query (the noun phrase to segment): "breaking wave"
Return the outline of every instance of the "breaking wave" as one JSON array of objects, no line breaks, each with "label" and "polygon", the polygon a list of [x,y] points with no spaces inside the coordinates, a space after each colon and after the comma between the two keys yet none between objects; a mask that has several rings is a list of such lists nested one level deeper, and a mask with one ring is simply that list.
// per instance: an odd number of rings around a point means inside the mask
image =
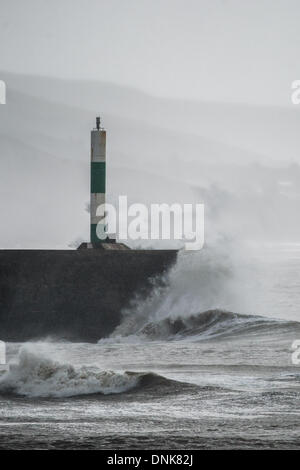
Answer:
[{"label": "breaking wave", "polygon": [[[256,271],[252,271],[252,265],[242,257],[243,250],[232,249],[225,243],[220,243],[215,246],[207,248],[199,252],[185,252],[179,253],[177,263],[165,276],[163,285],[156,285],[148,298],[136,297],[130,307],[123,311],[122,321],[109,338],[100,340],[100,342],[131,342],[145,340],[177,340],[191,338],[200,340],[241,334],[270,332],[279,329],[294,328],[300,330],[300,323],[275,319],[270,316],[265,316],[265,310],[263,305],[257,306],[256,299],[258,292]],[[264,316],[251,313],[264,311]]]},{"label": "breaking wave", "polygon": [[119,329],[117,334],[112,336],[111,340],[131,338],[134,336],[141,339],[156,340],[179,340],[189,338],[199,339],[200,340],[254,333],[259,334],[267,331],[269,335],[273,329],[275,331],[281,330],[300,329],[300,323],[291,321],[287,321],[252,315],[247,315],[219,310],[215,309],[196,314],[193,314],[187,317],[168,317],[158,321],[149,321],[137,330],[128,331],[122,336]]},{"label": "breaking wave", "polygon": [[65,364],[57,362],[33,352],[24,347],[19,352],[18,362],[10,366],[10,368],[0,379],[0,395],[15,395],[28,397],[53,398],[63,398],[98,394],[103,395],[120,394],[138,388],[149,387],[163,385],[171,385],[173,381],[153,373],[141,373],[129,372],[119,373],[112,371],[102,371],[97,368],[84,366],[77,368],[70,364]]}]

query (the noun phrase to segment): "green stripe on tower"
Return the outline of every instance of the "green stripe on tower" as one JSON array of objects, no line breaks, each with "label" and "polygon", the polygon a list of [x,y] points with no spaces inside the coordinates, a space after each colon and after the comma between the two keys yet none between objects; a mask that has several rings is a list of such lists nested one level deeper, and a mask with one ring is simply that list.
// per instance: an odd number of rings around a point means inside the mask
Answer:
[{"label": "green stripe on tower", "polygon": [[104,162],[92,162],[91,165],[91,193],[105,193],[106,189],[106,163]]},{"label": "green stripe on tower", "polygon": [[98,224],[91,224],[90,227],[90,239],[91,243],[95,243],[99,242],[99,240],[96,233],[97,225]]},{"label": "green stripe on tower", "polygon": [[[96,244],[104,241],[106,240],[99,239],[97,235],[97,226],[100,224],[91,224],[90,227],[90,240],[92,244]],[[103,223],[102,225],[102,231],[105,232],[106,228]],[[98,229],[99,230],[101,231],[101,229],[99,226]]]}]

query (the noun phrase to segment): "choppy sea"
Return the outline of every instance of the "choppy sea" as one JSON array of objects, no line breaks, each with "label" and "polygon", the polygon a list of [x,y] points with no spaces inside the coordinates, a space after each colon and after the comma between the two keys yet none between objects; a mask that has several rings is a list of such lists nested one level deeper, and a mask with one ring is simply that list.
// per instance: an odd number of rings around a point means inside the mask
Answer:
[{"label": "choppy sea", "polygon": [[300,337],[300,244],[265,245],[233,259],[223,250],[204,251],[197,254],[183,253],[167,277],[166,285],[156,287],[148,299],[136,298],[131,307],[124,311],[122,322],[111,336],[94,344],[65,342],[58,338],[44,338],[25,344],[10,343],[6,346],[9,369],[0,373],[0,448],[11,449],[207,449],[300,448],[300,366],[292,363],[292,343]]}]

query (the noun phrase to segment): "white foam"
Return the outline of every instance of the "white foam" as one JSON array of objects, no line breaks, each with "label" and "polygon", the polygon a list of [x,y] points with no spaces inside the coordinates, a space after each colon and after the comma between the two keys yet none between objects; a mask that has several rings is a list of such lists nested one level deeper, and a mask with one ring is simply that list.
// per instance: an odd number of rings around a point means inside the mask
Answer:
[{"label": "white foam", "polygon": [[10,369],[0,378],[0,393],[14,393],[20,395],[31,397],[66,397],[90,394],[114,394],[123,392],[132,389],[138,384],[139,377],[125,373],[122,374],[111,371],[102,371],[98,369],[84,366],[77,368],[71,365],[58,362],[42,356],[31,350],[29,346],[24,346],[20,351],[17,364],[10,365]]},{"label": "white foam", "polygon": [[220,310],[233,311],[241,313],[250,314],[254,311],[250,307],[245,286],[250,284],[251,275],[243,272],[239,265],[240,261],[234,259],[228,244],[220,242],[199,252],[180,252],[176,264],[164,277],[165,285],[154,285],[152,292],[146,299],[142,296],[135,299],[130,307],[123,311],[123,317],[120,324],[110,336],[119,342],[121,338],[128,337],[132,341],[143,332],[145,326],[151,324],[161,326],[164,320],[188,319],[193,315],[210,310]]}]

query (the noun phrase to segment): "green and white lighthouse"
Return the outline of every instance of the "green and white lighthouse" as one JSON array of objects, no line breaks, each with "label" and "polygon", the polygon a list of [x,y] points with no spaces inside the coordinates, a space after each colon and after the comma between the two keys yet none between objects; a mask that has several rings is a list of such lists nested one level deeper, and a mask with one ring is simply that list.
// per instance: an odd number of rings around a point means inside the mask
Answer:
[{"label": "green and white lighthouse", "polygon": [[[92,245],[95,245],[105,241],[105,233],[106,229],[104,221],[104,216],[97,216],[97,209],[100,205],[105,204],[106,180],[106,130],[101,127],[100,117],[96,117],[96,127],[91,132],[91,189],[90,212],[90,241]],[[100,238],[99,238],[98,234],[102,234]]]}]

